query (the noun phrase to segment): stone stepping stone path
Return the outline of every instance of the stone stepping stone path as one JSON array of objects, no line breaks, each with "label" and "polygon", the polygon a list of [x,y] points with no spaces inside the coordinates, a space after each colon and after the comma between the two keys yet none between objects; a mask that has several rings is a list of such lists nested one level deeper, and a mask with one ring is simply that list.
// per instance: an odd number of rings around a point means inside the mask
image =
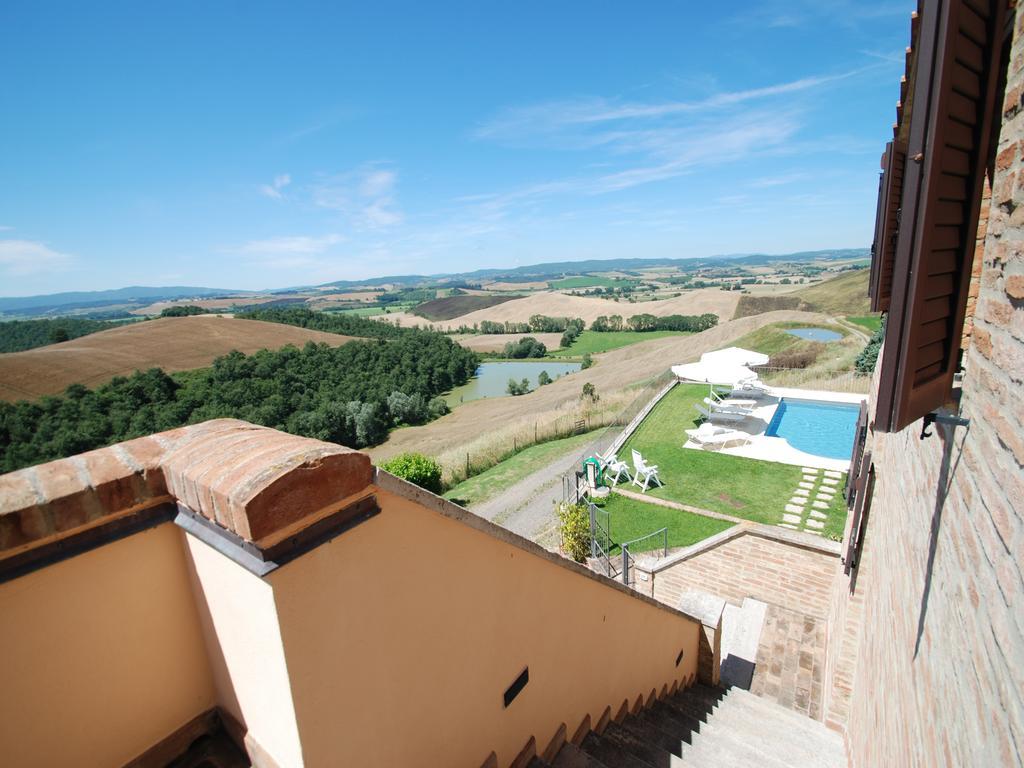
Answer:
[{"label": "stone stepping stone path", "polygon": [[781,526],[793,530],[800,530],[820,534],[823,530],[828,517],[827,513],[842,480],[842,472],[806,467],[801,467],[801,479],[793,492],[792,497],[784,507]]}]

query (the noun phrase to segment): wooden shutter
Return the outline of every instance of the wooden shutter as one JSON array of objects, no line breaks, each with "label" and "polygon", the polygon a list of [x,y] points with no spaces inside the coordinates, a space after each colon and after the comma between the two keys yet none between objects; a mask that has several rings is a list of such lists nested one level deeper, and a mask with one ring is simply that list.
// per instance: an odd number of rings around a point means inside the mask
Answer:
[{"label": "wooden shutter", "polygon": [[954,373],[958,370],[960,348],[984,176],[988,158],[998,75],[1000,31],[1005,0],[922,0],[920,18],[920,43],[913,74],[905,173],[890,306],[881,365],[875,429],[888,432],[897,431],[945,404],[950,398]]},{"label": "wooden shutter", "polygon": [[882,157],[883,170],[880,182],[879,194],[869,289],[871,300],[871,310],[879,312],[888,311],[891,298],[896,247],[899,226],[906,151],[898,142],[889,142]]},{"label": "wooden shutter", "polygon": [[845,574],[849,575],[853,568],[857,567],[863,545],[863,541],[867,526],[867,518],[874,487],[875,473],[871,453],[867,452],[863,457],[856,488],[850,531],[842,559]]},{"label": "wooden shutter", "polygon": [[855,488],[858,477],[862,455],[866,440],[868,413],[866,403],[861,402],[858,418],[855,430],[851,459],[847,475],[845,498],[848,509],[852,506],[855,494]]}]

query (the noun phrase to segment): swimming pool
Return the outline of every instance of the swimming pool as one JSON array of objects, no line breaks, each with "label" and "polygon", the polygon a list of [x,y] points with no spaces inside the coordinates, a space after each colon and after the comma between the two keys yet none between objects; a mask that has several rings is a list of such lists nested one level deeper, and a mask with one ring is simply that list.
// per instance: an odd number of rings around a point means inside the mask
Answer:
[{"label": "swimming pool", "polygon": [[776,410],[765,434],[769,436],[785,438],[792,447],[807,453],[833,459],[847,459],[851,455],[859,409],[859,405],[853,405],[783,398]]}]

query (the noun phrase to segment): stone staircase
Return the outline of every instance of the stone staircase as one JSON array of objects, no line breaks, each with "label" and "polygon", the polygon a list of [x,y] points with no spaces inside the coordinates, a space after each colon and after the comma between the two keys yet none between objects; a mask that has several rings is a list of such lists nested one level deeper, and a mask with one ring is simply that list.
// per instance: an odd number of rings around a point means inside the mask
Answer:
[{"label": "stone staircase", "polygon": [[841,737],[820,723],[738,688],[724,689],[696,685],[655,702],[641,711],[601,723],[594,729],[563,743],[550,745],[544,757],[524,754],[513,764],[530,768],[657,768],[672,766],[699,768],[837,768],[847,765]]}]

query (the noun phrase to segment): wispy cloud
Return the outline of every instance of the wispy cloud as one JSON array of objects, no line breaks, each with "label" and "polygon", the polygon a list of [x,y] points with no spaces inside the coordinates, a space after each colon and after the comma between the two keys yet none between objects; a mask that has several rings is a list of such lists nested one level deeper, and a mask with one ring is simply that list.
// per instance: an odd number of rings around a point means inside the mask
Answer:
[{"label": "wispy cloud", "polygon": [[0,231],[11,231],[15,228],[11,226],[1,225],[0,226]]},{"label": "wispy cloud", "polygon": [[757,189],[769,188],[791,184],[807,180],[810,176],[806,173],[800,172],[794,172],[775,176],[758,178],[750,182],[748,186]]},{"label": "wispy cloud", "polygon": [[341,234],[331,233],[326,235],[316,236],[285,236],[266,239],[252,240],[230,250],[237,253],[246,254],[319,254],[324,252],[334,245],[346,240]]},{"label": "wispy cloud", "polygon": [[75,258],[71,255],[53,250],[42,242],[26,240],[0,240],[0,273],[13,277],[18,277],[58,270],[69,266]]},{"label": "wispy cloud", "polygon": [[260,185],[259,189],[260,193],[267,197],[274,199],[281,199],[283,196],[283,191],[287,186],[291,184],[291,176],[286,173],[275,176],[272,183]]},{"label": "wispy cloud", "polygon": [[309,271],[322,271],[337,262],[329,253],[335,245],[345,242],[346,238],[336,233],[312,236],[307,235],[285,236],[251,240],[240,245],[223,249],[227,253],[253,260],[259,266],[271,269],[301,269]]},{"label": "wispy cloud", "polygon": [[358,228],[381,229],[396,225],[404,219],[396,199],[397,171],[379,164],[369,164],[352,171],[325,178],[312,186],[312,201],[316,206],[343,214]]}]

